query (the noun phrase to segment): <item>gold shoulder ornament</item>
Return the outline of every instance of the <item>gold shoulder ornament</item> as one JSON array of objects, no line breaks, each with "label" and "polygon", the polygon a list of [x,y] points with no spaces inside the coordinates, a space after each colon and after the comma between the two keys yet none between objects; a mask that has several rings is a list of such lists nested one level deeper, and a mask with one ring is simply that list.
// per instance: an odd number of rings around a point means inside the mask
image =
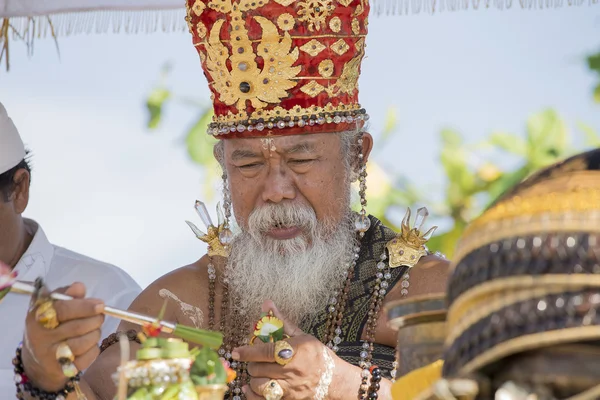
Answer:
[{"label": "gold shoulder ornament", "polygon": [[214,226],[204,203],[200,201],[196,200],[195,205],[195,209],[201,219],[207,230],[207,233],[204,233],[191,222],[186,220],[186,222],[198,239],[208,244],[208,256],[215,256],[228,257],[229,253],[228,245],[231,241],[232,237],[232,232],[225,226],[224,219],[220,204],[217,204],[217,208],[218,226]]},{"label": "gold shoulder ornament", "polygon": [[401,231],[396,237],[387,243],[386,247],[389,254],[389,264],[390,268],[396,268],[401,266],[414,267],[422,257],[429,253],[425,245],[431,237],[438,226],[433,226],[423,234],[421,230],[424,223],[429,215],[427,208],[423,207],[417,210],[414,227],[410,226],[411,211],[408,207],[402,222]]}]

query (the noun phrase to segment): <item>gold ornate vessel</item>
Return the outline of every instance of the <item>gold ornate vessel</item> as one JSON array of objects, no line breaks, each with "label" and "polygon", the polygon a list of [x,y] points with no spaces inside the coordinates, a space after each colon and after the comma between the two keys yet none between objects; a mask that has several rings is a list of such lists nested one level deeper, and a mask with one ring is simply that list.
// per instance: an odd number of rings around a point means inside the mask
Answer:
[{"label": "gold ornate vessel", "polygon": [[398,331],[397,342],[397,356],[398,368],[397,377],[401,377],[412,371],[432,363],[442,358],[446,331],[446,305],[445,294],[441,293],[392,302],[384,307],[389,321],[387,325]]},{"label": "gold ornate vessel", "polygon": [[397,380],[392,389],[392,396],[394,400],[413,400],[417,395],[425,390],[441,377],[442,361],[446,331],[446,299],[445,294],[441,293],[392,302],[384,307],[388,320],[388,326],[397,331],[397,347],[396,360],[398,364],[397,371]]},{"label": "gold ornate vessel", "polygon": [[190,350],[188,344],[179,339],[167,339],[155,337],[151,337],[144,340],[142,347],[136,352],[136,359],[122,364],[113,376],[114,382],[127,388],[122,397],[131,400],[153,400],[174,399],[197,400],[222,400],[228,387],[226,384],[229,378],[230,369],[219,359],[217,353],[207,348]]},{"label": "gold ornate vessel", "polygon": [[196,391],[198,396],[198,400],[221,400],[223,399],[228,388],[228,386],[226,385],[215,384],[215,385],[196,386]]}]

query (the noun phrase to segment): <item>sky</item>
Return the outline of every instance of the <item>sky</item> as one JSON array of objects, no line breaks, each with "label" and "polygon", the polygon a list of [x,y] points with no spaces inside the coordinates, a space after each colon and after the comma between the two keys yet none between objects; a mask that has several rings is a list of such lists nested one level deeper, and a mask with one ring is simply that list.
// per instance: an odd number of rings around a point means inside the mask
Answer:
[{"label": "sky", "polygon": [[[22,43],[11,42],[11,72],[0,70],[0,101],[7,107],[33,157],[31,200],[25,215],[38,221],[52,242],[123,268],[144,286],[171,270],[198,260],[206,247],[194,237],[184,221],[188,219],[201,225],[193,209],[194,200],[202,198],[202,171],[187,158],[181,138],[196,116],[196,108],[174,105],[167,107],[160,129],[150,132],[146,128],[145,98],[157,82],[161,67],[168,61],[173,68],[167,83],[176,93],[208,103],[208,90],[188,32],[165,34],[71,36],[59,39],[60,58],[51,39],[38,39],[30,57]],[[440,130],[447,126],[458,130],[472,143],[497,130],[524,134],[527,115],[551,107],[559,111],[579,138],[575,125],[580,120],[600,130],[600,106],[592,102],[591,90],[598,79],[587,70],[584,57],[600,49],[600,5],[549,10],[469,11],[428,15],[370,17],[367,53],[360,80],[361,102],[371,116],[371,130],[376,136],[383,126],[388,108],[396,108],[399,122],[392,142],[376,158],[390,170],[399,171],[431,190],[432,200],[442,192],[443,177],[438,160]]]}]

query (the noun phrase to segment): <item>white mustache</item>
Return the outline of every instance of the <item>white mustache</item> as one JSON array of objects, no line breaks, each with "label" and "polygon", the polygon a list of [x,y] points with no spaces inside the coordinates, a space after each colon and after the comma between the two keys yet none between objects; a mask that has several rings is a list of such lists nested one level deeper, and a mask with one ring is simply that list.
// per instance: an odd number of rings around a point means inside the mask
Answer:
[{"label": "white mustache", "polygon": [[291,227],[298,227],[307,232],[312,232],[317,228],[318,222],[315,211],[312,207],[296,203],[283,203],[279,204],[267,204],[253,211],[250,216],[248,222],[248,231],[254,237],[260,234],[268,231],[274,227],[280,228]]}]

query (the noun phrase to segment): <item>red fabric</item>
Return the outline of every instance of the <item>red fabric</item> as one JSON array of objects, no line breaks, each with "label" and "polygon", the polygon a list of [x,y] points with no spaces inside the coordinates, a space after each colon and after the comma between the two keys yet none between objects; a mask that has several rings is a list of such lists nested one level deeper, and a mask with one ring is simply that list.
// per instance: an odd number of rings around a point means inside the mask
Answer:
[{"label": "red fabric", "polygon": [[[277,106],[289,110],[296,106],[306,109],[313,107],[323,107],[330,103],[335,106],[342,104],[356,107],[358,103],[358,88],[349,94],[338,92],[330,96],[324,91],[314,98],[299,90],[306,84],[313,80],[325,87],[333,86],[338,80],[323,78],[317,68],[323,60],[329,59],[333,61],[334,70],[331,78],[339,78],[346,63],[358,55],[356,45],[359,40],[364,39],[367,33],[367,22],[369,7],[367,0],[352,0],[348,3],[340,0],[318,0],[294,1],[288,6],[284,6],[272,0],[261,0],[267,4],[254,10],[249,10],[242,13],[249,39],[253,41],[253,49],[256,54],[263,33],[254,16],[263,16],[277,25],[278,18],[285,13],[292,15],[295,20],[295,26],[287,32],[292,36],[292,49],[299,48],[313,39],[317,39],[325,48],[314,57],[299,49],[299,56],[294,65],[302,67],[297,76],[310,79],[291,79],[296,83],[294,87],[287,90],[288,96],[275,104],[269,104],[261,110],[271,110]],[[189,21],[194,45],[199,53],[205,53],[205,44],[216,21],[226,19],[220,32],[220,38],[231,54],[234,50],[230,43],[235,42],[235,32],[232,32],[232,15],[215,11],[211,6],[222,4],[229,0],[211,0],[210,4],[208,0],[187,0]],[[356,123],[345,123],[337,124],[328,123],[321,125],[277,129],[258,131],[257,130],[231,133],[222,136],[228,137],[249,137],[327,132],[339,132],[355,127]],[[311,5],[326,7],[327,3],[333,8],[318,31],[315,26],[311,32],[308,21],[300,21],[302,10]],[[229,113],[238,114],[236,104],[229,106],[220,101],[218,92],[214,89],[213,85],[209,85],[212,95],[216,122],[218,117]],[[342,38],[350,48],[343,54],[339,55],[329,47]],[[334,18],[340,18],[341,26],[339,32],[334,32],[330,27],[330,21]],[[194,5],[201,1],[205,7],[198,17],[193,10]],[[200,37],[197,32],[198,22],[206,26],[206,36]],[[247,100],[244,110],[249,118],[255,110]],[[203,63],[204,74],[210,83],[214,80],[206,68],[206,62]],[[353,34],[352,23],[356,19],[358,23],[358,35]],[[263,66],[263,59],[258,55],[255,60],[260,70]],[[247,0],[236,0],[232,5],[249,4]],[[364,11],[355,16],[357,7],[363,7]],[[279,38],[283,37],[285,32],[278,27]],[[232,67],[228,59],[227,68],[230,72]],[[329,35],[335,37],[323,37]]]}]

